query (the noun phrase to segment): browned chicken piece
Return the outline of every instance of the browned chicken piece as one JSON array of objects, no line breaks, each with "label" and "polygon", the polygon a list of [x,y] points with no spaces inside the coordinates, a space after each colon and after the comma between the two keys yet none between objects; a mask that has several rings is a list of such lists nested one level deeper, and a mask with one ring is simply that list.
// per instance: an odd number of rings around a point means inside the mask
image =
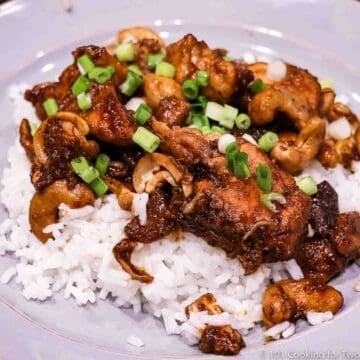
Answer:
[{"label": "browned chicken piece", "polygon": [[225,157],[220,156],[212,161],[208,160],[209,167],[194,185],[194,198],[191,202],[191,207],[185,205],[185,216],[183,221],[185,228],[204,238],[212,245],[217,246],[225,250],[229,256],[238,258],[248,272],[254,271],[264,261],[276,261],[289,259],[293,256],[298,242],[306,228],[310,212],[310,198],[298,189],[292,177],[279,169],[260,149],[244,140],[239,140],[239,151],[248,153],[251,174],[255,173],[257,167],[261,162],[271,168],[273,180],[273,191],[282,194],[286,199],[286,205],[278,205],[277,212],[272,212],[263,206],[259,198],[264,194],[257,184],[256,178],[238,179],[228,172]]},{"label": "browned chicken piece", "polygon": [[137,242],[129,239],[124,239],[113,248],[113,253],[116,260],[121,266],[125,272],[129,274],[133,280],[137,280],[144,283],[150,283],[153,281],[153,277],[146,272],[146,271],[135,265],[131,263],[131,258],[132,252],[136,249]]},{"label": "browned chicken piece", "polygon": [[260,126],[266,125],[282,116],[292,122],[294,126],[299,132],[299,134],[294,133],[292,138],[286,137],[280,137],[280,141],[274,148],[271,155],[277,162],[282,167],[292,174],[296,175],[300,173],[318,153],[325,134],[325,121],[319,117],[321,101],[321,89],[317,79],[306,70],[287,64],[287,72],[285,77],[279,81],[275,81],[267,79],[267,64],[263,63],[257,63],[249,67],[253,72],[256,79],[262,79],[267,85],[266,89],[255,94],[249,104],[248,109],[253,124]]},{"label": "browned chicken piece", "polygon": [[125,226],[125,233],[127,237],[138,242],[148,243],[157,240],[175,230],[177,226],[176,219],[176,211],[169,208],[169,200],[166,199],[166,194],[159,189],[159,190],[150,194],[147,206],[147,221],[145,225],[140,225],[139,219],[137,216]]},{"label": "browned chicken piece", "polygon": [[302,243],[300,244],[295,257],[297,262],[301,268],[306,278],[310,278],[324,283],[328,281],[337,274],[343,271],[347,265],[347,260],[336,251],[330,241],[324,238],[316,236],[307,239]]},{"label": "browned chicken piece", "polygon": [[202,89],[202,93],[210,100],[222,103],[228,103],[235,91],[237,86],[237,75],[236,68],[234,63],[225,61],[217,52],[210,49],[204,41],[198,41],[192,34],[188,34],[180,40],[172,44],[167,47],[167,60],[176,67],[176,73],[175,78],[177,82],[181,84],[187,79],[193,78],[198,70],[204,70],[208,72],[209,76],[209,85]]},{"label": "browned chicken piece", "polygon": [[337,218],[339,213],[338,196],[337,192],[334,189],[327,181],[323,181],[317,185],[317,193],[312,196],[311,213],[310,217],[309,222],[313,229],[315,233],[323,237],[328,237],[331,233],[336,224]]},{"label": "browned chicken piece", "polygon": [[207,326],[204,330],[201,337],[199,345],[199,349],[205,353],[211,353],[219,355],[235,355],[239,353],[241,349],[246,346],[244,341],[240,333],[229,325],[223,326]]},{"label": "browned chicken piece", "polygon": [[50,233],[44,233],[43,230],[49,225],[56,223],[58,219],[58,208],[60,204],[65,204],[71,208],[80,208],[89,205],[93,205],[95,200],[95,196],[89,187],[83,183],[77,183],[74,187],[70,188],[65,180],[59,180],[54,182],[40,192],[38,190],[33,196],[30,203],[29,214],[29,221],[31,228],[31,230],[38,239],[44,243],[53,235]]},{"label": "browned chicken piece", "polygon": [[169,127],[178,126],[182,126],[188,117],[190,109],[190,104],[185,101],[172,96],[164,98],[160,101],[159,106],[157,110],[155,115],[157,120],[165,123]]},{"label": "browned chicken piece", "polygon": [[29,160],[33,163],[35,156],[33,144],[33,137],[31,133],[31,128],[28,120],[27,119],[23,119],[20,124],[19,131],[20,144],[24,149]]},{"label": "browned chicken piece", "polygon": [[219,314],[223,312],[222,308],[217,304],[217,301],[214,295],[210,293],[206,293],[187,306],[186,305],[185,312],[186,316],[189,318],[191,312],[196,312],[207,311],[209,315]]},{"label": "browned chicken piece", "polygon": [[360,214],[356,212],[341,213],[337,218],[336,225],[331,235],[331,242],[337,252],[341,255],[350,260],[354,259],[360,256]]},{"label": "browned chicken piece", "polygon": [[301,279],[299,280],[282,280],[268,287],[263,296],[263,321],[265,326],[269,328],[284,321],[294,321],[299,318],[304,317],[308,311],[323,312],[330,311],[335,315],[341,308],[344,301],[342,294],[336,289],[321,282],[310,279]]},{"label": "browned chicken piece", "polygon": [[42,122],[35,135],[33,140],[34,158],[34,162],[32,167],[31,180],[36,189],[40,190],[51,184],[53,181],[61,179],[68,179],[69,185],[74,182],[74,173],[69,162],[73,159],[80,156],[84,156],[90,160],[94,158],[99,152],[99,146],[95,141],[87,140],[86,136],[88,135],[89,128],[84,120],[75,114],[60,112],[50,117]]},{"label": "browned chicken piece", "polygon": [[105,48],[94,46],[86,46],[76,49],[73,53],[74,59],[74,63],[65,69],[57,82],[49,83],[45,83],[37,85],[32,89],[25,92],[25,99],[31,102],[35,108],[38,116],[41,120],[46,118],[47,116],[43,107],[43,102],[50,98],[55,98],[61,112],[62,111],[66,111],[80,113],[76,97],[72,94],[71,89],[72,86],[80,74],[79,70],[76,64],[77,58],[85,54],[89,56],[96,66],[102,67],[105,66],[114,66],[115,70],[114,74],[109,82],[116,87],[120,85],[126,78],[127,72],[127,68],[125,64],[118,61],[115,57],[111,56]]},{"label": "browned chicken piece", "polygon": [[[207,325],[202,331],[201,338],[199,344],[199,349],[206,353],[211,353],[221,355],[235,355],[239,353],[241,349],[246,346],[241,334],[235,329],[233,329],[230,325],[216,326]],[[188,319],[190,317],[190,313],[196,312],[207,311],[209,315],[221,314],[223,311],[221,307],[217,304],[217,301],[214,295],[210,293],[206,293],[187,306],[185,309],[185,313]]]},{"label": "browned chicken piece", "polygon": [[121,146],[132,145],[132,136],[137,128],[137,124],[133,117],[131,112],[127,110],[125,106],[121,104],[117,96],[115,88],[111,85],[97,85],[99,84],[91,86],[90,93],[94,106],[89,110],[85,116],[90,128],[90,134],[94,136],[99,140]]},{"label": "browned chicken piece", "polygon": [[184,100],[184,95],[183,97],[181,86],[173,79],[151,73],[149,73],[144,76],[143,81],[143,88],[144,90],[146,103],[153,109],[156,110],[160,104],[161,100],[168,97],[174,97],[181,100]]},{"label": "browned chicken piece", "polygon": [[146,73],[150,72],[150,70],[148,66],[148,58],[150,54],[156,54],[161,52],[163,48],[161,43],[156,39],[150,39],[146,38],[141,40],[134,45],[135,46],[136,56],[136,60],[135,62],[144,73]]}]

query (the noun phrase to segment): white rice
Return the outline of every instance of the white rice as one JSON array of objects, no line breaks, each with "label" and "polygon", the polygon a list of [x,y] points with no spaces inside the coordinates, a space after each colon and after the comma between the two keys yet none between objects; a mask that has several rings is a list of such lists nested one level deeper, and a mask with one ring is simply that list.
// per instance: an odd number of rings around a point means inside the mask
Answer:
[{"label": "white rice", "polygon": [[[73,298],[79,306],[94,302],[98,299],[105,300],[110,294],[115,300],[115,304],[120,307],[132,307],[135,312],[143,311],[163,320],[166,332],[170,334],[182,334],[191,345],[198,341],[201,327],[205,323],[229,323],[244,335],[260,321],[262,316],[262,294],[271,280],[276,281],[290,277],[299,278],[303,274],[294,261],[263,265],[253,274],[244,277],[244,270],[237,260],[227,258],[224,251],[210,246],[203,240],[189,233],[183,234],[182,241],[173,241],[169,236],[151,244],[139,244],[131,260],[155,277],[151,285],[132,280],[113,258],[112,249],[124,236],[124,227],[132,217],[131,213],[120,208],[115,195],[111,194],[97,200],[93,206],[87,206],[81,209],[71,209],[61,204],[59,223],[46,227],[46,232],[53,232],[54,241],[49,240],[46,244],[40,243],[30,231],[28,220],[28,206],[34,191],[29,178],[30,166],[23,150],[17,142],[10,148],[8,156],[9,166],[3,174],[0,199],[7,209],[8,217],[0,226],[0,255],[13,254],[18,262],[2,274],[0,281],[5,284],[15,278],[26,300],[47,300],[56,292],[61,292],[65,298]],[[339,193],[341,211],[360,209],[360,194],[357,190],[360,184],[360,172],[350,176],[339,167],[327,173],[318,163],[306,171],[318,181],[327,178]],[[213,293],[225,313],[218,315],[194,314],[187,320],[184,311],[185,307],[200,296],[208,292]],[[14,104],[16,124],[23,116],[35,121],[33,110],[22,99],[22,90],[27,87],[23,85],[11,92]],[[144,346],[142,340],[132,337],[127,342],[136,346]]]}]

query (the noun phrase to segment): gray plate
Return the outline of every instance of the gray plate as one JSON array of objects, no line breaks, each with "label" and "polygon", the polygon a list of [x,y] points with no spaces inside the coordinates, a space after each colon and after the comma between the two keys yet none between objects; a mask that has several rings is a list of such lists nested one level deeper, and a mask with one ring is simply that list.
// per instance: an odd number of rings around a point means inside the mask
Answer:
[{"label": "gray plate", "polygon": [[[71,60],[70,51],[77,46],[92,43],[99,44],[109,42],[120,28],[134,24],[154,26],[168,42],[190,32],[208,41],[210,45],[228,48],[234,57],[241,56],[246,50],[269,59],[279,57],[303,66],[321,77],[330,77],[335,80],[337,92],[349,96],[353,109],[360,113],[359,67],[360,49],[360,4],[350,0],[272,0],[238,1],[234,0],[180,1],[159,0],[147,1],[132,0],[72,1],[73,13],[64,13],[61,1],[31,0],[14,0],[0,6],[0,42],[2,55],[0,59],[0,107],[1,111],[0,134],[1,145],[0,166],[6,165],[6,150],[15,139],[16,130],[11,122],[13,111],[7,93],[10,85],[22,82],[31,84],[53,79]],[[44,303],[24,301],[15,283],[9,286],[0,285],[0,357],[6,359],[127,359],[133,357],[151,359],[177,358],[196,359],[215,358],[185,345],[177,336],[166,336],[161,323],[144,315],[136,316],[130,311],[117,309],[111,303],[100,301],[95,306],[77,307],[72,300],[66,301],[60,295]],[[312,358],[320,352],[329,358],[337,359],[346,358],[341,352],[360,352],[358,340],[358,327],[360,323],[360,295],[351,290],[360,270],[355,266],[333,282],[345,295],[346,306],[333,322],[311,328],[302,326],[296,335],[288,340],[275,342],[264,346],[259,331],[246,338],[249,347],[241,353],[241,359]],[[132,333],[145,340],[146,346],[139,349],[126,345],[126,337]],[[0,272],[14,261],[8,257],[1,257]]]}]

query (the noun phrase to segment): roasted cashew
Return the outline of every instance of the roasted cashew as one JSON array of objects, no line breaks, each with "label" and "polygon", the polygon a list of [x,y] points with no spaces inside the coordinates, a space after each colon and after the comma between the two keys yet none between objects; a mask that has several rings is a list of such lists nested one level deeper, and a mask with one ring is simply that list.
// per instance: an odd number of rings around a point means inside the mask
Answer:
[{"label": "roasted cashew", "polygon": [[162,47],[166,46],[163,40],[159,35],[158,33],[151,29],[146,27],[136,26],[130,28],[126,28],[122,30],[118,33],[117,38],[118,43],[131,42],[138,42],[145,39],[151,39],[156,40],[160,43],[161,47]]},{"label": "roasted cashew", "polygon": [[313,117],[307,121],[307,125],[301,130],[299,134],[290,134],[280,135],[280,140],[271,152],[272,158],[284,169],[293,175],[298,175],[303,169],[307,167],[310,162],[318,153],[325,135],[325,121],[318,117]]},{"label": "roasted cashew", "polygon": [[45,232],[44,234],[43,229],[52,224],[56,223],[58,219],[58,206],[63,203],[72,208],[80,208],[89,205],[93,205],[95,200],[95,196],[88,186],[83,183],[77,183],[73,189],[69,189],[65,180],[58,180],[47,187],[41,192],[36,192],[31,199],[29,211],[29,221],[32,231],[39,240],[44,243],[53,235]]},{"label": "roasted cashew", "polygon": [[301,279],[299,280],[286,280],[280,281],[268,287],[263,296],[263,319],[264,323],[267,328],[271,327],[276,324],[286,321],[293,321],[301,317],[305,316],[308,311],[323,312],[330,311],[334,314],[338,312],[342,306],[344,301],[342,294],[334,288],[320,282],[310,279]]}]

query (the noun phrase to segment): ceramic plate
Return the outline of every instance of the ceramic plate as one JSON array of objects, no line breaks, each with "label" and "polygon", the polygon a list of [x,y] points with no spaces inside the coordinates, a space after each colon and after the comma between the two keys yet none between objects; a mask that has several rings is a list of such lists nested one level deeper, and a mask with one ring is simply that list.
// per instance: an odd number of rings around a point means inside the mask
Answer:
[{"label": "ceramic plate", "polygon": [[[0,114],[0,166],[5,167],[7,149],[15,139],[16,130],[12,124],[13,110],[8,95],[10,85],[25,82],[31,84],[54,79],[71,60],[70,51],[78,46],[91,43],[106,44],[114,37],[118,29],[132,25],[147,25],[155,28],[166,41],[173,41],[190,32],[207,41],[211,46],[228,48],[232,56],[239,57],[248,50],[265,59],[281,58],[307,68],[321,77],[334,78],[337,92],[348,96],[355,111],[360,115],[360,35],[360,3],[350,0],[256,0],[248,1],[230,0],[182,1],[156,0],[151,1],[139,0],[70,0],[72,12],[65,12],[62,0],[12,0],[0,6]],[[135,315],[131,310],[120,310],[108,302],[100,301],[94,306],[77,307],[73,300],[66,300],[60,295],[46,302],[28,302],[22,297],[16,283],[0,286],[0,357],[6,359],[126,359],[134,358],[151,359],[198,359],[219,358],[200,353],[197,348],[187,347],[177,336],[166,336],[161,323],[145,315]],[[263,345],[259,332],[246,339],[248,347],[238,356],[242,359],[315,358],[316,354],[328,354],[327,358],[336,359],[359,351],[358,335],[360,320],[360,296],[351,289],[360,272],[354,265],[333,283],[344,292],[346,306],[333,321],[317,327],[307,327],[289,339]],[[131,334],[141,337],[147,345],[142,348],[136,348],[126,344],[126,337]],[[0,272],[14,261],[9,257],[0,257]]]}]

